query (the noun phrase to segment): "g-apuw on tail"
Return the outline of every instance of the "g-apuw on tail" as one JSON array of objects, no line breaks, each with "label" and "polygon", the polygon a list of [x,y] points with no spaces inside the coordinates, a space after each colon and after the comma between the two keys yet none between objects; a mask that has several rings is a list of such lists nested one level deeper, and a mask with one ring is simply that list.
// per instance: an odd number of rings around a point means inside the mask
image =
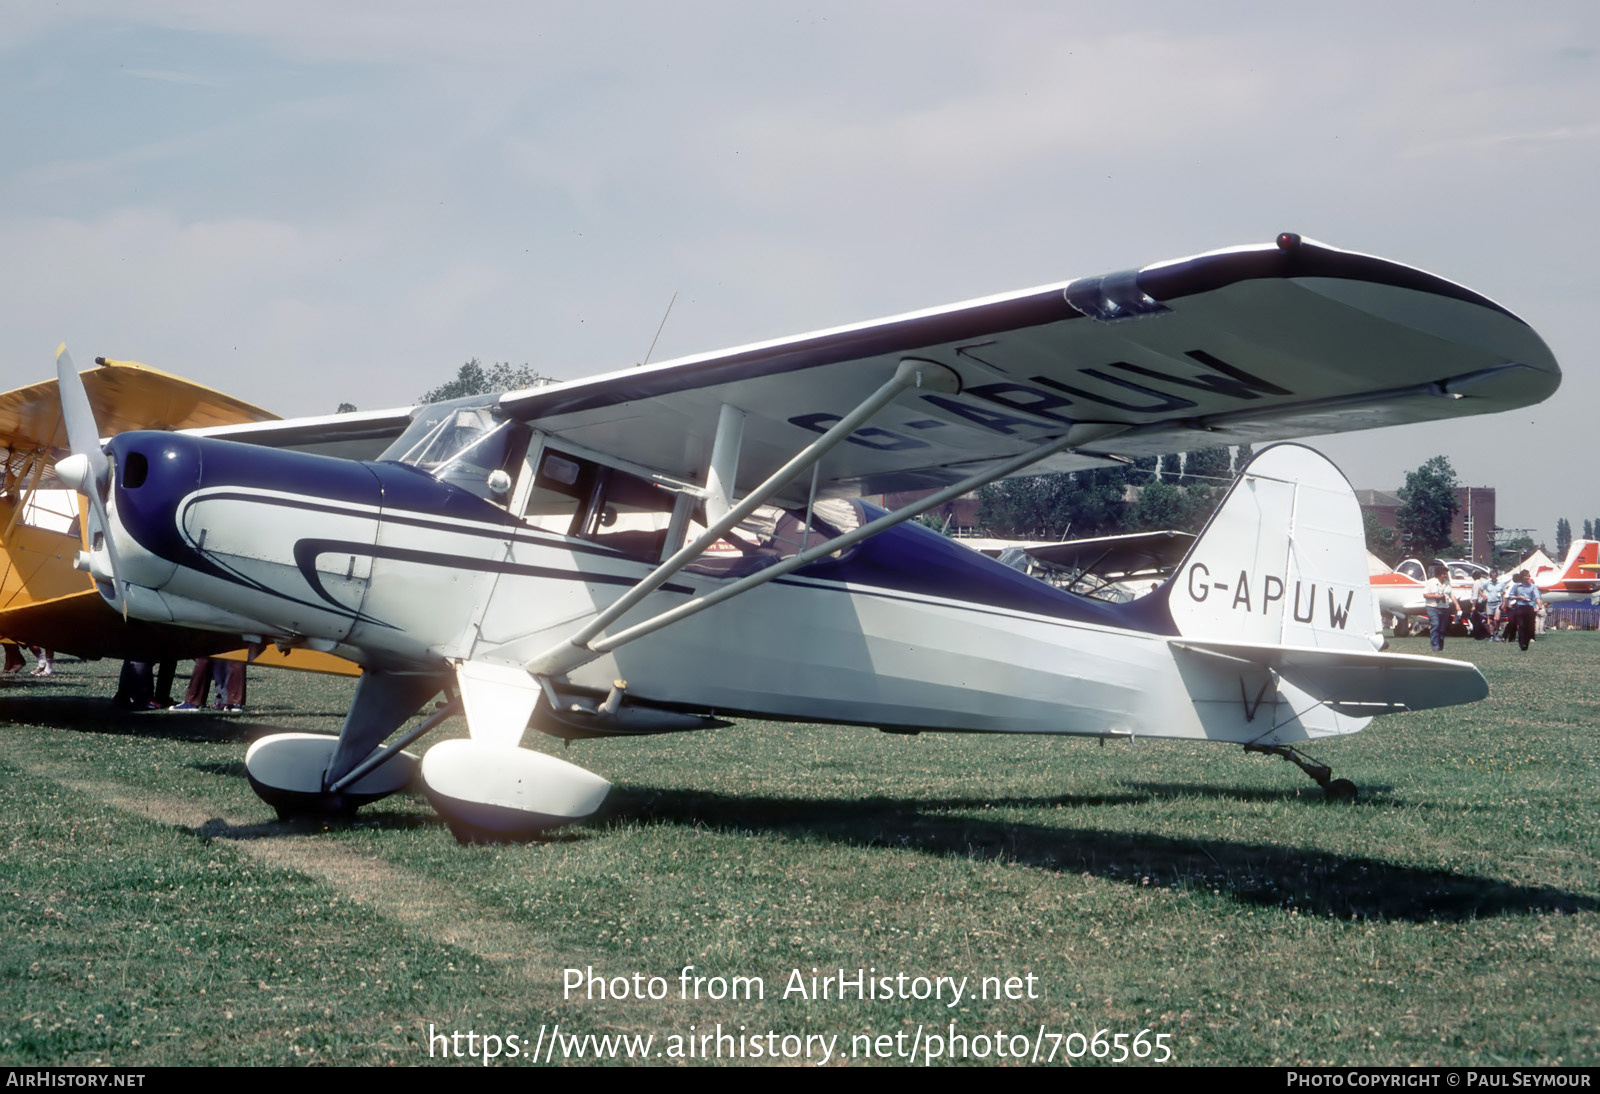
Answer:
[{"label": "g-apuw on tail", "polygon": [[1487,684],[1474,665],[1431,657],[1378,652],[1383,642],[1369,592],[1363,525],[1353,490],[1340,471],[1321,454],[1298,444],[1279,444],[1263,450],[1245,468],[1171,580],[1169,607],[1180,636],[1169,640],[1191,700],[1210,737],[1239,740],[1248,748],[1291,758],[1336,793],[1354,786],[1330,787],[1325,767],[1300,760],[1285,746],[1296,741],[1357,732],[1375,715],[1475,702],[1488,694]]}]

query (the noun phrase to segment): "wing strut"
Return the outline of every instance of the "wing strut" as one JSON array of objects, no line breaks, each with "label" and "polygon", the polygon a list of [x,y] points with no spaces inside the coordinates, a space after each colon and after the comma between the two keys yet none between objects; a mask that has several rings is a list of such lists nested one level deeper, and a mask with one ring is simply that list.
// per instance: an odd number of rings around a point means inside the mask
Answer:
[{"label": "wing strut", "polygon": [[0,535],[0,541],[9,541],[11,534],[22,515],[37,493],[42,476],[48,462],[46,450],[39,449],[29,454],[17,479],[19,487],[32,473],[32,482],[21,495],[4,530]]},{"label": "wing strut", "polygon": [[[1123,426],[1080,422],[1056,437],[933,494],[728,585],[599,640],[594,639],[601,629],[623,613],[616,607],[625,601],[634,604],[643,597],[629,597],[645,584],[653,589],[672,575],[663,572],[689,550],[682,551],[576,635],[528,662],[525,667],[536,676],[555,675],[571,671],[603,654],[874,535],[984,485],[1017,472],[1034,463],[1067,448],[1078,447],[1122,431]],[[769,479],[757,492],[773,493],[782,484]],[[697,555],[704,535],[691,546]],[[672,571],[689,561],[685,558]]]},{"label": "wing strut", "polygon": [[724,402],[721,406],[707,479],[706,514],[709,520],[719,520],[731,509],[743,430],[746,415],[742,410]]},{"label": "wing strut", "polygon": [[[705,532],[664,561],[650,574],[569,639],[529,663],[529,671],[536,674],[565,672],[592,659],[597,655],[586,648],[590,640],[703,553],[798,475],[843,441],[906,389],[913,387],[949,393],[959,391],[959,377],[949,368],[930,361],[907,359],[900,362],[892,378],[859,405],[770,476],[741,501],[712,522]],[[744,416],[728,406],[720,418],[713,466],[727,463],[725,454],[731,446],[736,457]],[[731,469],[723,465],[713,476],[728,473],[727,489],[731,489]],[[564,662],[561,668],[535,668],[557,660]]]}]

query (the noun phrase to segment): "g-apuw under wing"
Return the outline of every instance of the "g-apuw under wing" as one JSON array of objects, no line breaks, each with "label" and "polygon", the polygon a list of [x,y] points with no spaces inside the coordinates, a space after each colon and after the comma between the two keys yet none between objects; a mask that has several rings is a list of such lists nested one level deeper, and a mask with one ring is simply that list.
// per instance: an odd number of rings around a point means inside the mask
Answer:
[{"label": "g-apuw under wing", "polygon": [[[705,482],[724,405],[743,414],[743,443],[732,493],[749,490],[868,397],[904,361],[926,363],[947,382],[938,390],[915,391],[887,407],[819,462],[818,494],[836,496],[944,486],[1074,426],[1095,425],[1105,439],[1047,457],[1025,473],[1070,470],[1126,458],[1226,444],[1253,443],[1501,411],[1540,402],[1560,384],[1560,370],[1542,339],[1513,313],[1467,288],[1396,262],[1319,245],[1285,233],[1275,244],[1236,248],[575,381],[502,397],[501,410],[555,437],[695,483]],[[804,504],[810,475],[794,482],[780,500]]]}]

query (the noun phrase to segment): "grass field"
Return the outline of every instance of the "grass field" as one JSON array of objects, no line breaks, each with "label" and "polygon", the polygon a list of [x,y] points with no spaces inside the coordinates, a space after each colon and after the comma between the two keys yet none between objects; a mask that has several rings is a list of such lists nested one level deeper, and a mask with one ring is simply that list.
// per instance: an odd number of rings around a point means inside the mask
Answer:
[{"label": "grass field", "polygon": [[[4,793],[0,1062],[13,1064],[416,1063],[446,1058],[436,1032],[519,1037],[520,1065],[544,1026],[568,1034],[654,1035],[649,1058],[669,1063],[708,1032],[835,1037],[832,1060],[859,1063],[865,1046],[921,1044],[955,1024],[972,1056],[1025,1033],[1063,1062],[1101,1031],[1163,1037],[1174,1063],[1596,1064],[1600,1055],[1600,635],[1556,634],[1529,650],[1454,641],[1447,652],[1480,664],[1493,694],[1473,707],[1381,719],[1360,735],[1309,749],[1363,789],[1357,804],[1332,804],[1293,766],[1221,745],[885,734],[865,729],[751,723],[709,733],[575,744],[566,755],[617,784],[602,816],[537,846],[459,847],[420,798],[395,797],[333,827],[279,825],[242,776],[245,742],[278,727],[335,731],[353,686],[343,679],[255,671],[246,716],[111,713],[115,664],[66,664],[55,679],[0,684],[0,792]],[[968,977],[962,1000],[784,996],[792,974]],[[662,999],[563,997],[567,969],[662,978]],[[699,977],[761,977],[764,999],[683,998],[681,969]],[[1013,999],[980,997],[982,977],[1017,977]],[[1396,641],[1402,652],[1424,652],[1426,638]]]}]

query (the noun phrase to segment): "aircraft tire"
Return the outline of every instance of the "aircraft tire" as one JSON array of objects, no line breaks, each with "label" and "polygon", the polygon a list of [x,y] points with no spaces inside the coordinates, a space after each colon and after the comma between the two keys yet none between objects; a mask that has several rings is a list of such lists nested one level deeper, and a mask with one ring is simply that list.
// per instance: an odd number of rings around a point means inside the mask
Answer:
[{"label": "aircraft tire", "polygon": [[456,739],[437,743],[424,757],[422,767],[424,791],[459,843],[525,842],[536,839],[553,828],[585,818],[599,808],[611,786],[599,776],[552,756],[513,746],[491,745],[479,741]]},{"label": "aircraft tire", "polygon": [[1358,787],[1351,780],[1341,778],[1330,780],[1323,788],[1328,800],[1347,802],[1353,802],[1357,800],[1359,792]]},{"label": "aircraft tire", "polygon": [[337,744],[337,738],[319,734],[285,733],[262,738],[250,746],[245,763],[247,779],[259,798],[275,809],[281,821],[304,816],[331,817],[351,816],[362,806],[409,787],[415,781],[420,761],[409,753],[402,753],[369,773],[341,792],[329,793],[322,788],[323,776]]}]

